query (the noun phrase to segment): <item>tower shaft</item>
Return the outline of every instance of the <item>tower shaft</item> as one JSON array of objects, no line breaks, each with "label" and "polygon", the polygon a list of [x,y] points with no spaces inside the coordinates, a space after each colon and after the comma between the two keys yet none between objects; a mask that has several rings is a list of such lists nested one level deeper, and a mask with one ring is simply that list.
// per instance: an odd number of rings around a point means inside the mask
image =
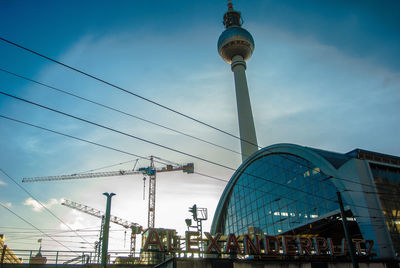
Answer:
[{"label": "tower shaft", "polygon": [[242,56],[237,55],[233,57],[231,67],[234,74],[235,85],[236,93],[237,107],[239,126],[241,145],[242,161],[244,162],[247,158],[258,150],[257,140],[249,95],[246,76],[245,72],[246,68],[246,64]]}]

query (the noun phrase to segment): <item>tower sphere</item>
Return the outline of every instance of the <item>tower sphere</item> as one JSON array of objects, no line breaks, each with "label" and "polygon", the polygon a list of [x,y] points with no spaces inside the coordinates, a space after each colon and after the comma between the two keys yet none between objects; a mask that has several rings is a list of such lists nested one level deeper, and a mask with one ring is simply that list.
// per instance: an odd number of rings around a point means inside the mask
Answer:
[{"label": "tower sphere", "polygon": [[232,63],[232,58],[238,55],[242,56],[245,61],[249,59],[253,53],[254,47],[254,42],[253,38],[249,32],[243,28],[239,26],[234,26],[226,29],[220,36],[218,42],[218,51],[223,60],[230,64]]}]

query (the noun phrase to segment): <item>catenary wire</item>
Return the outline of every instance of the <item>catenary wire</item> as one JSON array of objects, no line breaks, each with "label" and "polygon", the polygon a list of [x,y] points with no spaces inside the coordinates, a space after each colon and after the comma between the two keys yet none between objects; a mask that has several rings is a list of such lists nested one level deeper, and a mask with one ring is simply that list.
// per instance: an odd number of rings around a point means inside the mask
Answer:
[{"label": "catenary wire", "polygon": [[69,92],[32,79],[1,68],[0,67],[0,71],[7,73],[14,76],[40,85],[56,91],[76,98],[93,104],[113,111],[139,120],[159,127],[199,141],[225,150],[241,155],[241,153],[232,149],[223,146],[209,141],[192,135],[172,128],[163,125],[141,117],[132,114],[110,106],[103,104],[75,94]]},{"label": "catenary wire", "polygon": [[[271,182],[274,184],[277,184],[290,189],[294,187],[290,187],[281,183],[279,183],[269,180],[260,177],[260,179]],[[315,195],[315,196],[320,198],[328,201],[338,203],[336,202],[338,201],[334,200],[320,196]],[[310,195],[314,196],[313,194],[307,192],[297,188],[294,188],[293,190],[302,192],[308,195]],[[363,208],[372,209],[381,210],[376,208],[371,208],[357,205],[354,205],[354,206]],[[233,170],[235,169],[227,167],[226,168]],[[258,177],[251,174],[248,174],[254,177]],[[294,201],[299,201],[296,199],[291,199]],[[212,161],[207,160],[208,162],[212,163],[214,162],[210,162]],[[286,198],[288,198],[287,195]],[[313,203],[312,205],[314,205]]]},{"label": "catenary wire", "polygon": [[[19,120],[11,119],[11,118],[0,115],[0,117],[14,121],[32,126],[55,133],[65,136],[83,141],[100,146],[106,148],[117,151],[130,154],[132,155],[131,153],[125,152],[121,150],[106,146],[98,144],[88,141],[65,134],[47,129],[42,127],[30,124]],[[316,204],[310,204],[306,202],[300,200],[289,198],[288,196],[283,197],[285,198],[290,199],[295,202],[297,201],[298,202],[299,201],[306,204],[314,206]],[[352,206],[363,208],[371,209],[380,211],[380,209],[356,205]],[[332,202],[338,202],[335,200],[331,200],[324,197],[319,197]],[[269,192],[265,192],[272,195],[277,196],[276,194],[273,194]],[[312,195],[310,193],[303,191],[305,194]],[[136,157],[145,158],[137,155],[135,155]],[[248,174],[255,177],[259,177],[251,174]],[[211,176],[207,176],[211,178],[213,177]],[[264,180],[266,179],[262,178],[260,178]],[[288,186],[284,185],[282,185],[286,187]],[[282,198],[283,196],[278,196]],[[272,183],[276,184],[275,182]],[[297,190],[299,189],[294,189]]]},{"label": "catenary wire", "polygon": [[174,113],[203,125],[225,134],[230,136],[234,138],[260,148],[262,148],[256,144],[253,144],[252,142],[245,140],[235,135],[223,130],[202,121],[191,116],[185,114],[162,104],[145,97],[107,81],[83,71],[69,65],[56,60],[47,56],[11,41],[4,38],[0,36],[0,40],[7,43],[29,52],[52,62],[60,65],[74,71],[93,79],[112,87],[126,93],[141,99],[155,105]]},{"label": "catenary wire", "polygon": [[[131,153],[123,150],[118,149],[98,143],[87,140],[73,136],[71,135],[56,131],[43,127],[26,122],[6,116],[2,115],[0,115],[0,117],[5,119],[23,124],[36,128],[56,134],[70,138],[77,140],[97,146],[107,149],[111,150],[125,154],[132,156],[137,157],[141,159],[150,160],[150,157],[141,156],[136,154]],[[165,164],[163,162],[155,161],[154,159],[154,162]]]},{"label": "catenary wire", "polygon": [[[166,129],[182,135],[187,136],[200,141],[207,143],[226,150],[230,151],[234,153],[242,154],[236,151],[217,144],[213,143],[186,133],[167,127],[139,117],[122,111],[112,107],[96,102],[91,100],[66,91],[46,84],[42,82],[37,81],[4,69],[0,68],[0,71],[31,82],[35,83],[40,85],[57,91],[74,97],[96,105],[115,111],[135,118]],[[298,163],[295,159],[290,159],[284,156],[280,156],[286,159],[294,162],[301,165],[304,165],[304,163]],[[351,180],[347,180],[348,182],[355,183],[355,182]]]},{"label": "catenary wire", "polygon": [[0,202],[0,206],[1,206],[7,210],[11,213],[13,214],[21,220],[23,221],[34,228],[39,231],[46,236],[60,245],[69,250],[72,251],[71,249],[58,241],[51,236],[41,230],[25,219],[3,204],[3,203]]},{"label": "catenary wire", "polygon": [[[0,115],[0,117],[8,120],[16,122],[46,131],[63,136],[77,140],[84,142],[104,148],[125,154],[129,155],[133,155],[137,157],[144,158],[148,159],[147,158],[128,152],[115,148],[97,143],[87,140],[80,138],[67,134],[56,131],[43,127],[26,122],[8,117],[9,116]],[[276,196],[280,198],[286,198],[294,201],[298,201],[305,204],[310,205],[315,205],[303,201],[301,200],[294,199],[288,196],[281,196],[274,193],[267,192],[260,189],[256,189],[258,190],[262,192]],[[216,178],[213,176],[207,175],[200,173],[197,174],[211,178]],[[252,190],[257,190],[253,188],[252,188],[245,185],[240,185],[246,188],[248,188]],[[225,181],[222,179],[217,179],[220,181]]]},{"label": "catenary wire", "polygon": [[[287,160],[290,160],[295,163],[307,168],[311,169],[322,175],[326,175],[319,170],[316,170],[315,167],[310,166],[306,164],[302,163],[299,162],[290,158],[282,156]],[[341,193],[348,192],[357,192],[369,194],[378,194],[377,192],[359,191],[346,189],[340,190],[342,189],[337,188]],[[212,176],[195,172],[196,173],[200,175],[224,182],[229,182],[226,180],[222,179]],[[336,179],[341,180],[341,178],[337,178],[332,176],[329,176],[320,180],[316,180],[319,182],[324,182],[329,179],[335,178]],[[168,160],[165,160],[176,165],[178,165],[178,163],[172,162]],[[379,193],[387,195],[388,193],[384,192]],[[394,194],[394,196],[399,196],[398,194]],[[390,199],[381,198],[381,199],[390,200]],[[306,184],[304,184],[300,186],[304,186]],[[272,190],[268,192],[272,192],[274,190]],[[370,186],[372,185],[368,185],[366,186]],[[392,194],[393,193],[389,193],[390,194],[388,195]],[[160,159],[162,158],[157,158]]]},{"label": "catenary wire", "polygon": [[[31,228],[22,227],[0,226],[0,227],[2,229],[12,229],[29,230],[34,230]],[[101,229],[89,230],[87,229],[98,228],[100,227],[96,226],[92,226],[94,227],[89,227],[77,229],[73,230],[76,231],[96,231]],[[50,228],[42,228],[42,230],[51,231],[60,231],[60,229]],[[69,232],[71,231],[65,230],[65,232]]]},{"label": "catenary wire", "polygon": [[[84,119],[65,113],[37,103],[21,98],[0,91],[1,94],[23,101],[54,112],[85,122],[111,131],[116,132],[123,135],[140,140],[144,142],[152,144],[163,148],[169,150],[192,157],[196,159],[204,161],[208,163],[222,167],[234,171],[235,169],[219,163],[214,162],[204,158],[180,151],[176,149],[169,147],[134,136],[102,125],[92,122],[88,120]],[[265,179],[266,178],[259,178],[265,180],[284,187],[298,191],[302,192],[306,194],[312,195],[306,191],[288,186],[284,184]],[[321,196],[317,196],[317,197],[333,202],[337,202],[336,200],[332,200]]]},{"label": "catenary wire", "polygon": [[[91,103],[111,110],[121,113],[146,122],[160,127],[174,132],[206,143],[232,152],[238,154],[242,154],[231,149],[211,142],[194,136],[162,125],[140,117],[130,114],[109,106],[96,102],[91,100],[66,91],[46,84],[26,77],[4,69],[0,68],[0,71],[7,73],[16,77],[29,81],[60,92]],[[351,179],[347,179],[343,177],[339,178],[335,177],[335,179],[346,181],[350,183],[357,184],[365,186],[374,188],[374,185],[357,182]],[[309,166],[303,163],[299,163],[299,162],[295,160],[281,155],[285,159],[296,163],[303,166],[310,168]],[[320,173],[322,171],[317,171]]]},{"label": "catenary wire", "polygon": [[[1,168],[0,167],[0,171],[12,181],[22,190],[37,202],[49,213],[59,221],[65,226],[72,231],[74,230],[66,223],[60,218],[56,215],[48,208],[41,203],[38,199],[34,197],[31,193],[18,183],[8,174]],[[91,243],[82,237],[77,233],[75,232],[79,237],[87,243]]]},{"label": "catenary wire", "polygon": [[[223,133],[240,140],[252,145],[259,147],[257,148],[263,148],[259,146],[230,133],[225,131],[206,123],[185,114],[173,109],[161,104],[132,92],[128,90],[114,84],[106,81],[100,78],[83,71],[61,62],[44,55],[38,52],[11,41],[0,36],[0,40],[14,46],[29,52],[43,58],[65,67],[86,76],[96,80],[107,85],[139,98],[170,111],[194,121]],[[359,184],[362,183],[351,181],[353,180],[348,180],[348,182]],[[375,187],[372,185],[365,185],[369,187]],[[341,179],[340,177],[335,179]]]},{"label": "catenary wire", "polygon": [[[85,75],[114,87],[124,91],[142,99],[148,101],[161,107],[181,115],[188,118],[196,121],[202,124],[206,125],[215,129],[219,131],[221,131],[221,130],[211,126],[193,118],[179,112],[160,104],[138,95],[133,93],[129,91],[125,91],[125,90],[115,85],[96,77],[84,72],[55,60],[29,49],[12,42],[0,37],[0,39],[8,43],[16,46],[30,52],[47,59],[61,65]],[[241,139],[229,133],[224,133],[237,138]]]},{"label": "catenary wire", "polygon": [[[65,134],[51,130],[45,128],[21,121],[6,117],[0,115],[0,117],[2,117],[9,120],[28,125],[34,127],[61,135],[71,138],[86,142],[105,148],[118,151],[124,153],[131,154],[127,152],[126,152],[113,148],[98,144],[78,138]],[[305,204],[308,205],[314,206],[316,204],[312,204],[301,200],[290,198],[287,196],[280,196],[275,194],[270,191],[268,192],[261,190],[262,192],[276,196],[280,198],[285,198],[290,199],[294,202],[300,202]],[[211,178],[219,181],[226,182],[228,182],[227,181],[216,177],[201,173],[197,172],[194,172],[199,175]],[[252,190],[256,190],[253,188],[249,187],[245,185],[239,185],[241,184],[238,185]],[[353,205],[353,206],[370,209],[369,207],[359,206],[357,205]],[[383,217],[378,217],[374,216],[375,219],[381,218],[386,219]],[[365,216],[355,216],[353,217],[359,218]],[[290,202],[289,204],[285,204],[287,205],[291,204]],[[167,161],[170,162],[171,164],[171,161]]]},{"label": "catenary wire", "polygon": [[[0,115],[0,117],[6,119],[33,127],[57,134],[74,139],[92,144],[101,147],[122,153],[135,156],[140,158],[144,158],[149,159],[145,157],[144,157],[128,152],[108,146],[93,142],[66,134],[46,128],[32,124],[19,120],[11,118],[6,116]],[[265,192],[272,195],[285,198],[290,199],[294,201],[299,201],[305,204],[311,205],[313,206],[316,204],[311,204],[303,201],[291,198],[286,195],[287,196],[279,196],[275,194],[269,192]],[[352,206],[382,211],[380,209],[374,208],[365,207],[363,206],[354,205]],[[337,201],[335,200],[327,200],[329,201],[337,203]],[[259,177],[251,174],[248,175],[255,177]],[[262,180],[271,181],[265,179],[260,177]],[[310,193],[304,192],[306,194],[311,195]],[[206,176],[212,178],[214,177],[212,176]],[[326,199],[327,198],[321,197],[322,199]],[[299,190],[296,187],[295,190]],[[277,183],[270,181],[275,184]],[[247,186],[242,185],[245,187]],[[283,186],[287,187],[286,185]],[[261,189],[256,189],[259,190]]]},{"label": "catenary wire", "polygon": [[[239,152],[233,150],[219,145],[191,135],[176,130],[153,122],[128,113],[122,111],[112,107],[96,102],[91,100],[66,91],[46,84],[42,82],[37,81],[4,69],[0,68],[0,71],[31,82],[35,83],[40,85],[57,91],[74,97],[96,105],[115,111],[135,118],[149,123],[163,128],[192,138],[215,146],[235,153],[240,154]],[[304,165],[304,163],[300,163],[293,159],[288,158],[284,156],[280,156],[286,159],[294,162],[301,165]],[[347,180],[344,178],[338,178],[352,183],[357,183],[351,180]],[[366,185],[369,186],[371,185]]]},{"label": "catenary wire", "polygon": [[[236,169],[220,163],[215,162],[199,156],[176,149],[142,138],[106,126],[93,122],[89,120],[78,117],[49,107],[44,105],[39,104],[29,100],[22,98],[0,91],[0,95],[1,94],[41,108],[78,120],[116,133],[135,139],[176,153],[191,157],[204,162],[230,170],[235,171]],[[261,179],[281,186],[286,188],[293,189],[297,189],[278,182],[257,176]],[[329,199],[321,196],[314,195],[328,201],[336,202],[338,201]],[[302,190],[298,189],[296,190],[306,194],[310,195],[312,194]],[[248,175],[255,176],[250,174]]]}]

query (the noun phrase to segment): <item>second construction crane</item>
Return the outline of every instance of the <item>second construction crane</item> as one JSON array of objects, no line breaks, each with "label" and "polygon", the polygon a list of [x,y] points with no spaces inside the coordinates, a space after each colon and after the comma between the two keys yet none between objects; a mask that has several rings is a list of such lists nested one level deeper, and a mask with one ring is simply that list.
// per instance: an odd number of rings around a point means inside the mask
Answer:
[{"label": "second construction crane", "polygon": [[[111,216],[110,221],[114,223],[122,226],[126,228],[131,230],[130,255],[133,256],[135,255],[136,243],[136,235],[141,233],[143,229],[143,227],[139,224],[127,221],[115,216]],[[68,207],[72,208],[85,213],[99,218],[103,220],[102,221],[101,230],[103,230],[104,222],[104,217],[105,213],[101,211],[79,203],[68,200],[64,200],[61,204]],[[100,245],[101,241],[101,234],[100,236],[99,243]],[[97,248],[99,249],[102,247],[98,246]],[[97,254],[100,255],[100,253]]]},{"label": "second construction crane", "polygon": [[142,174],[149,177],[149,189],[148,212],[148,228],[154,228],[155,220],[155,211],[156,189],[156,174],[162,172],[178,171],[181,170],[184,172],[189,174],[194,173],[194,164],[190,163],[183,165],[175,165],[169,164],[162,168],[156,168],[154,164],[154,158],[152,155],[150,158],[150,166],[136,170],[128,170],[108,171],[104,172],[84,173],[72,174],[68,175],[52,176],[43,177],[25,178],[22,179],[22,182],[31,182],[50,181],[63,180],[78,179],[93,178],[102,177],[121,176],[138,174]]}]

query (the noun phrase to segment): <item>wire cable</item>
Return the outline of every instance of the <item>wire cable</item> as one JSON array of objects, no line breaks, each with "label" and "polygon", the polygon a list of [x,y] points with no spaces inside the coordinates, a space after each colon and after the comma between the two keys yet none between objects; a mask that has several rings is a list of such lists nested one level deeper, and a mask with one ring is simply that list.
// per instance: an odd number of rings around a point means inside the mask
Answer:
[{"label": "wire cable", "polygon": [[[6,39],[0,36],[0,40],[36,55],[50,61],[65,67],[81,74],[96,80],[107,85],[115,88],[129,94],[151,103],[165,109],[203,125],[240,140],[257,147],[263,148],[259,146],[243,139],[226,131],[220,129],[209,124],[192,117],[173,109],[147,98],[116,85],[112,83],[106,81],[100,78],[78,69],[66,64],[44,55],[38,52],[33,50]],[[351,180],[347,181],[351,183],[362,184],[359,182],[355,182]],[[372,185],[364,185],[370,187],[375,187]],[[344,180],[345,179],[339,178],[335,179],[340,179]]]},{"label": "wire cable", "polygon": [[[25,122],[0,115],[0,117],[13,121],[23,124],[24,124],[47,131],[64,136],[95,145],[108,149],[131,155],[131,153],[110,147],[95,143],[85,140],[66,134],[48,129],[35,125]],[[237,184],[240,186],[253,190],[257,190],[262,192],[266,194],[269,194],[278,198],[270,202],[270,203],[277,200],[277,199],[284,198],[292,200],[292,202],[285,205],[288,206],[296,202],[298,202],[303,203],[312,207],[316,205],[314,204],[316,203],[312,204],[305,201],[291,198],[290,199],[289,195],[281,196],[283,195],[277,195],[276,193],[272,193],[272,190],[268,192],[262,190],[258,188],[258,189],[253,188],[245,185]],[[196,174],[224,182],[228,182],[227,180],[221,179],[214,176],[212,176],[205,174],[197,172],[195,172]],[[352,206],[370,209],[374,209],[376,208],[372,208],[356,205]],[[378,217],[374,216],[373,218],[379,219],[377,218],[386,219],[383,217]],[[366,217],[364,216],[353,216],[356,218]],[[168,161],[169,163],[173,163],[172,161],[162,159],[165,161]],[[382,211],[379,209],[375,209],[380,211]],[[145,157],[137,156],[143,158]]]},{"label": "wire cable", "polygon": [[61,89],[49,85],[42,82],[37,81],[4,69],[0,68],[0,71],[31,82],[48,88],[56,91],[76,98],[93,104],[113,111],[142,121],[162,128],[170,131],[199,141],[219,148],[241,155],[241,153],[232,149],[217,144],[195,136],[163,125],[141,117],[132,114],[110,106],[88,99]]},{"label": "wire cable", "polygon": [[[242,154],[231,149],[211,142],[194,136],[162,125],[140,117],[130,114],[109,106],[102,104],[80,96],[52,86],[46,84],[26,77],[4,69],[0,68],[0,71],[14,76],[43,86],[74,97],[96,105],[112,110],[119,113],[124,114],[137,119],[160,127],[179,134],[192,138],[211,145],[230,151],[237,154]],[[357,182],[352,179],[341,177],[342,178],[333,177],[336,179],[352,183],[374,188],[374,185]],[[311,168],[303,163],[300,163],[293,159],[280,155],[285,159],[306,167]],[[321,170],[317,172],[322,173]]]},{"label": "wire cable", "polygon": [[13,214],[21,220],[23,221],[37,230],[41,232],[41,233],[65,248],[71,251],[73,250],[63,244],[52,237],[35,226],[31,223],[27,221],[27,220],[20,216],[16,213],[6,206],[4,205],[0,202],[0,206],[1,206],[7,210],[11,213]]},{"label": "wire cable", "polygon": [[[0,117],[31,126],[37,128],[61,135],[92,144],[105,148],[131,155],[141,158],[149,159],[146,157],[144,157],[134,154],[118,149],[103,145],[86,140],[69,135],[42,127],[35,125],[22,121],[5,116],[0,115]],[[268,179],[253,175],[254,174],[247,174],[249,175],[274,184],[282,186],[286,188],[312,196],[318,197],[325,200],[332,202],[337,203],[337,200],[330,199],[325,197],[316,195],[300,189],[288,186],[284,184],[273,181]],[[215,163],[209,160],[205,160],[212,164],[220,166],[230,170],[235,171],[235,168],[228,167],[218,163]],[[377,208],[372,208],[356,205],[352,205],[357,207],[370,209],[382,211]],[[293,200],[294,201],[298,201],[302,202],[302,201],[295,199],[290,198],[286,195],[281,197]],[[269,192],[268,193],[276,196],[277,195]],[[1,95],[5,93],[3,93],[0,91]],[[185,155],[187,153],[181,152]],[[206,176],[211,178],[213,176]],[[312,204],[313,207],[316,204]],[[309,205],[309,203],[304,203]],[[187,155],[191,156],[190,154]],[[198,159],[201,160],[202,158]],[[197,156],[192,156],[195,157]]]},{"label": "wire cable", "polygon": [[139,160],[137,159],[133,160],[131,160],[123,162],[121,162],[119,163],[106,166],[105,166],[98,168],[93,169],[82,172],[78,172],[83,174],[91,172],[100,170],[108,168],[117,166],[132,162]]},{"label": "wire cable", "polygon": [[12,181],[22,190],[32,198],[39,204],[49,213],[62,223],[65,226],[72,231],[77,235],[83,240],[87,243],[90,244],[90,242],[85,239],[76,232],[66,223],[60,218],[56,215],[48,208],[44,205],[27,190],[22,186],[18,183],[8,174],[1,168],[0,167],[0,171]]},{"label": "wire cable", "polygon": [[174,113],[203,125],[208,127],[239,140],[258,147],[259,148],[263,148],[255,144],[251,142],[243,139],[235,135],[223,130],[202,121],[193,117],[187,115],[183,113],[169,107],[157,102],[133,92],[123,88],[119,86],[104,80],[98,77],[61,62],[47,56],[11,41],[4,38],[0,36],[0,40],[12,45],[29,52],[50,61],[60,65],[74,71],[93,79],[112,87],[126,93],[141,99],[155,105]]},{"label": "wire cable", "polygon": [[[129,152],[128,152],[115,148],[97,143],[87,140],[63,133],[43,127],[26,122],[16,119],[11,118],[0,114],[0,118],[2,118],[22,124],[26,125],[46,131],[63,136],[87,143],[107,149],[129,155],[134,155],[138,157],[145,158]],[[254,190],[260,191],[266,194],[269,194],[276,197],[281,198],[285,198],[298,202],[305,203],[303,204],[314,206],[315,204],[308,203],[302,200],[298,200],[286,195],[286,196],[277,195],[276,193],[267,192],[262,190],[258,188],[254,188],[244,185],[237,184],[245,188],[247,188],[256,191]],[[208,177],[220,181],[226,182],[225,180],[201,173],[196,173],[202,176]]]},{"label": "wire cable", "polygon": [[[329,201],[337,203],[337,200],[334,200],[312,194],[306,191],[301,190],[297,188],[290,187],[286,185],[279,183],[263,178],[260,177],[260,179],[285,187],[291,189],[293,188],[293,190],[302,192],[309,195],[318,197],[326,200]],[[375,209],[380,211],[380,209],[366,207],[362,206],[355,205],[353,206],[370,209]],[[235,169],[221,165],[224,167],[234,171]],[[207,160],[206,161],[213,164],[214,164],[214,162]],[[8,117],[0,116],[7,119],[11,119]],[[255,177],[259,177],[251,174],[248,174]],[[71,137],[72,136],[61,134],[62,135]],[[15,121],[20,122],[22,121],[16,120],[12,120]],[[143,157],[135,155],[136,156],[142,158],[144,158]],[[220,165],[221,164],[215,163],[218,165]],[[28,101],[26,101],[30,103],[32,102]],[[42,107],[42,105],[40,105],[38,106]],[[44,129],[45,128],[39,127],[40,128]],[[20,98],[16,97],[19,99],[22,99]],[[116,149],[119,151],[122,151],[120,150]],[[297,201],[299,200],[295,200],[293,201]],[[5,94],[1,92],[0,92],[0,93]],[[52,110],[54,109],[49,108]],[[80,140],[82,139],[77,138]],[[10,95],[8,94],[7,94],[5,95]],[[29,124],[30,125],[32,126],[33,125]],[[53,131],[52,131],[50,132],[55,132]],[[189,156],[191,156],[190,153]],[[287,198],[287,197],[288,196],[284,197]]]},{"label": "wire cable", "polygon": [[[199,156],[176,149],[142,138],[108,127],[83,118],[66,113],[32,101],[22,98],[0,91],[0,94],[22,101],[59,114],[90,124],[99,127],[131,138],[136,139],[149,144],[183,155],[194,158],[201,161],[217,166],[230,170],[235,171],[236,169],[220,163],[215,162]],[[302,192],[306,194],[311,195],[311,194],[306,191],[299,189],[271,180],[251,174],[250,175],[283,187],[297,190],[298,192]],[[322,196],[313,195],[322,198],[320,199],[328,200],[332,202],[338,202],[335,200],[328,199]]]}]

